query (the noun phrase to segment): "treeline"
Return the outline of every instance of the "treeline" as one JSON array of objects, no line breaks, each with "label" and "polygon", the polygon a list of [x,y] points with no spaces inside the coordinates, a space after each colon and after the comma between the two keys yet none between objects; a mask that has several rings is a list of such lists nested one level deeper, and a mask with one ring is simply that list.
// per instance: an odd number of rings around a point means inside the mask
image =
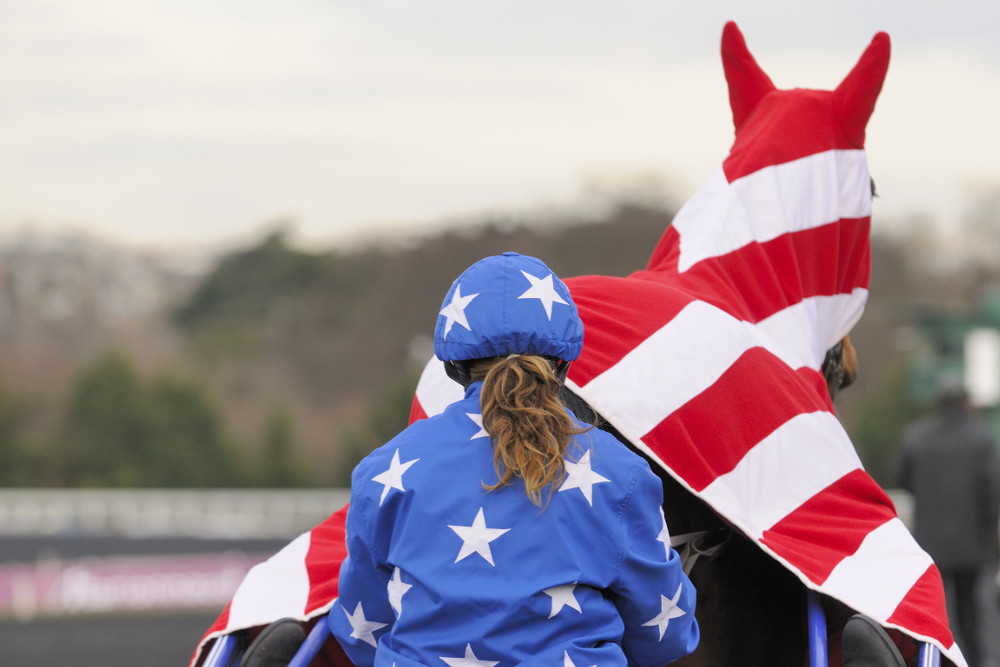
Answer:
[{"label": "treeline", "polygon": [[0,396],[0,486],[106,487],[206,487],[287,486],[302,483],[303,476],[293,445],[292,426],[287,413],[277,410],[270,415],[257,458],[248,460],[226,429],[221,411],[197,380],[164,372],[144,383],[129,359],[119,352],[109,352],[84,371],[74,383],[66,409],[54,433],[40,442],[31,442],[24,430],[28,409],[6,390]]},{"label": "treeline", "polygon": [[0,484],[7,486],[130,486],[134,487],[346,485],[354,462],[405,426],[418,374],[431,354],[429,340],[443,296],[454,277],[476,258],[512,249],[541,256],[562,274],[601,273],[622,275],[641,267],[673,213],[650,207],[621,204],[599,220],[551,219],[547,225],[500,218],[421,239],[377,243],[348,250],[315,250],[295,247],[286,228],[273,229],[256,243],[223,255],[179,303],[163,314],[162,325],[181,341],[178,351],[164,362],[142,345],[110,341],[81,367],[48,419],[37,418],[37,397],[22,397],[0,371]]},{"label": "treeline", "polygon": [[[632,204],[612,207],[598,221],[568,217],[543,224],[501,218],[406,242],[379,243],[347,250],[296,248],[285,229],[275,229],[255,243],[226,254],[163,316],[160,326],[181,341],[175,353],[164,356],[120,337],[93,353],[75,374],[46,418],[40,419],[37,397],[21,395],[0,367],[0,486],[96,486],[165,487],[346,485],[354,462],[404,427],[418,374],[431,354],[430,338],[443,294],[459,271],[483,256],[512,249],[542,257],[561,275],[625,275],[644,266],[652,249],[674,215],[672,210]],[[926,261],[935,239],[876,236],[873,243],[871,294],[865,314],[851,335],[861,359],[861,379],[837,399],[837,409],[868,470],[884,485],[892,486],[896,444],[904,425],[928,407],[913,393],[910,371],[914,350],[901,343],[900,332],[914,328],[921,311],[971,307],[981,289],[998,279],[996,267],[986,261],[931,265]]]}]

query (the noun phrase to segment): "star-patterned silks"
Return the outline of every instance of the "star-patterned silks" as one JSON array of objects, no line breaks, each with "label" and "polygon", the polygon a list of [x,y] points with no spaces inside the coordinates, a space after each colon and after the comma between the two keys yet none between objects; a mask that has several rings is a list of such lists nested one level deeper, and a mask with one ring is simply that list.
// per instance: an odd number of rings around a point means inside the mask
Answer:
[{"label": "star-patterned silks", "polygon": [[441,656],[440,659],[452,667],[492,667],[500,662],[494,661],[480,660],[473,651],[471,644],[467,644],[464,657],[450,658]]},{"label": "star-patterned silks", "polygon": [[434,350],[436,358],[447,363],[517,354],[540,355],[570,361],[578,357],[582,348],[583,326],[576,306],[565,284],[540,260],[514,252],[506,252],[501,255],[487,257],[472,265],[456,279],[442,301],[434,331]]},{"label": "star-patterned silks", "polygon": [[373,481],[384,485],[380,499],[380,506],[387,496],[390,489],[405,490],[402,483],[402,476],[419,458],[400,463],[399,450],[397,449],[394,453],[389,468],[385,471],[372,478]]},{"label": "star-patterned silks", "polygon": [[[693,603],[677,557],[665,559],[662,543],[655,540],[662,526],[662,483],[639,458],[602,431],[574,439],[564,458],[569,459],[567,493],[558,493],[541,512],[516,488],[490,494],[483,487],[483,480],[492,480],[493,449],[482,430],[481,384],[475,383],[438,418],[431,417],[361,463],[345,526],[351,553],[368,555],[344,560],[338,581],[341,604],[352,615],[336,611],[329,618],[330,629],[357,664],[367,664],[382,648],[389,655],[404,645],[412,650],[410,660],[428,665],[468,665],[529,661],[532,656],[546,655],[546,664],[558,665],[562,651],[578,667],[591,667],[596,663],[624,664],[615,646],[586,646],[571,638],[618,632],[623,621],[630,637],[621,648],[643,665],[676,655],[692,641]],[[599,584],[584,578],[582,572],[605,571],[606,566],[617,573],[612,593],[636,594],[627,612],[615,616]],[[685,583],[676,604],[688,613],[671,618],[661,637],[658,624],[643,627],[661,608],[661,595],[672,595],[680,582]],[[514,301],[523,290],[521,274],[513,271],[509,302],[543,322],[543,310],[530,300]],[[483,292],[467,312],[474,331],[478,325],[476,308],[488,291],[463,285],[464,292]],[[456,325],[448,338],[454,342],[468,331]],[[599,544],[593,541],[593,530],[609,527]],[[512,612],[525,622],[506,623]],[[563,307],[554,308],[553,321],[564,314]],[[390,489],[382,504],[378,499],[388,484]],[[440,608],[456,609],[455,614],[441,615]],[[385,472],[378,485],[370,479]],[[393,487],[389,469],[399,478]],[[531,567],[536,558],[546,565]],[[563,644],[554,637],[571,637]]]},{"label": "star-patterned silks", "polygon": [[661,506],[660,513],[662,521],[662,527],[656,539],[663,543],[666,557],[669,561],[671,548],[671,538],[665,517]]},{"label": "star-patterned silks", "polygon": [[489,436],[488,432],[484,428],[482,422],[482,415],[477,413],[465,413],[475,424],[480,429],[470,437],[470,440]]},{"label": "star-patterned silks", "polygon": [[484,510],[481,506],[471,526],[448,525],[462,540],[463,544],[454,562],[457,563],[473,553],[477,553],[491,565],[495,565],[490,547],[490,543],[509,531],[509,528],[501,529],[487,527],[485,521]]},{"label": "star-patterned silks", "polygon": [[589,503],[593,507],[592,493],[594,485],[610,481],[591,469],[591,451],[587,450],[578,462],[564,460],[565,469],[567,474],[565,480],[558,490],[560,492],[579,488]]},{"label": "star-patterned silks", "polygon": [[577,611],[582,613],[581,607],[574,594],[574,590],[577,584],[576,581],[572,584],[563,585],[552,587],[542,591],[551,597],[551,611],[548,617],[550,619],[557,615],[564,607],[568,606]]},{"label": "star-patterned silks", "polygon": [[[564,651],[564,663],[563,667],[576,667],[569,656],[568,651]],[[595,664],[590,667],[597,667]]]},{"label": "star-patterned silks", "polygon": [[553,303],[557,303],[569,305],[555,290],[553,282],[553,274],[549,274],[544,278],[538,278],[521,269],[521,272],[527,280],[531,283],[531,287],[517,298],[522,299],[534,298],[539,300],[544,308],[548,319],[551,321]]},{"label": "star-patterned silks", "polygon": [[682,592],[682,586],[678,584],[678,588],[672,598],[661,595],[661,611],[651,620],[643,624],[643,626],[658,626],[660,639],[661,641],[671,619],[678,618],[685,615],[687,613],[677,606],[679,600]]},{"label": "star-patterned silks", "polygon": [[389,624],[370,621],[365,618],[361,602],[358,603],[353,614],[348,613],[346,609],[343,610],[352,629],[351,637],[366,642],[374,647],[378,647],[373,633]]},{"label": "star-patterned silks", "polygon": [[466,296],[461,296],[461,285],[457,285],[454,293],[451,302],[440,311],[439,315],[444,315],[446,319],[444,331],[444,337],[445,339],[455,323],[462,325],[466,329],[472,331],[464,311],[471,301],[477,297],[480,293],[477,293]]},{"label": "star-patterned silks", "polygon": [[388,597],[390,604],[398,616],[402,611],[402,596],[413,586],[402,581],[400,567],[395,567],[392,578],[389,581],[387,587]]}]

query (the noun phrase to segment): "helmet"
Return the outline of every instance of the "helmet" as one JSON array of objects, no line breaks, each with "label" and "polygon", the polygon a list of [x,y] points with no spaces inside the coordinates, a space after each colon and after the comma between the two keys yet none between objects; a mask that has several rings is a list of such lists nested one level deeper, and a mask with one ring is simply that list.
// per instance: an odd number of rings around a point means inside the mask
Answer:
[{"label": "helmet", "polygon": [[583,339],[583,324],[567,287],[541,260],[513,252],[506,252],[500,255],[487,257],[472,265],[455,280],[444,299],[435,330],[434,345],[436,356],[446,362],[521,354],[536,354],[570,362],[579,356]]}]

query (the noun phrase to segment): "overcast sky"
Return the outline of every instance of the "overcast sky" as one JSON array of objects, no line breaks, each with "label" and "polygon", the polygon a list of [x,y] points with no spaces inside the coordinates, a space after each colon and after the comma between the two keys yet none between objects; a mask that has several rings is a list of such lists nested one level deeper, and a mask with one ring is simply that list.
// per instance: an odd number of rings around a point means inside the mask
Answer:
[{"label": "overcast sky", "polygon": [[725,20],[736,19],[762,66],[779,87],[833,88],[849,70],[877,30],[889,32],[894,48],[887,81],[868,131],[869,162],[881,194],[874,215],[890,223],[916,212],[941,220],[955,218],[977,190],[1000,187],[1000,2],[848,1],[771,0],[683,3],[663,0],[280,0],[0,0],[0,229],[14,229],[26,222],[77,226],[132,243],[218,243],[253,235],[275,218],[294,218],[301,237],[324,243],[349,233],[420,225],[484,211],[528,210],[540,204],[571,202],[592,182],[624,183],[642,176],[662,179],[682,202],[726,155],[733,133],[719,56],[719,37]]}]

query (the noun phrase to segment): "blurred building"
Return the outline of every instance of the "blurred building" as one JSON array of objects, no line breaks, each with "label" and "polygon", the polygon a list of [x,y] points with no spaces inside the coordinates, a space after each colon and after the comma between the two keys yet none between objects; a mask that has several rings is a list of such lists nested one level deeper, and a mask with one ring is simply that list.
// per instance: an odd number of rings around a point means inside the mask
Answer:
[{"label": "blurred building", "polygon": [[1000,286],[993,286],[982,291],[977,304],[967,311],[925,310],[917,315],[913,332],[914,351],[909,370],[909,388],[915,398],[928,404],[932,402],[943,378],[950,376],[960,377],[974,406],[979,410],[1000,441]]},{"label": "blurred building", "polygon": [[24,335],[32,336],[65,329],[84,333],[80,330],[115,328],[162,311],[187,292],[201,274],[204,264],[177,252],[142,250],[119,245],[84,234],[69,232],[43,232],[26,228],[0,239],[0,336]]}]

